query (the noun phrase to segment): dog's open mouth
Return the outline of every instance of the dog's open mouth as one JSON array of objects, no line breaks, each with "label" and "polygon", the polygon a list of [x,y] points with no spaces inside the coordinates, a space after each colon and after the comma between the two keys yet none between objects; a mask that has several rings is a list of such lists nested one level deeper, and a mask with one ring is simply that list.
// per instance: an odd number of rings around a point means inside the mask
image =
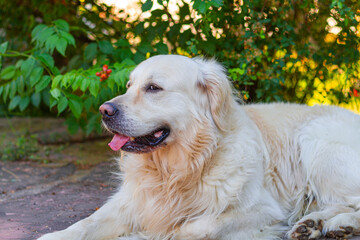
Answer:
[{"label": "dog's open mouth", "polygon": [[117,151],[121,149],[122,150],[130,152],[143,153],[150,152],[154,150],[163,143],[164,140],[169,136],[170,130],[166,128],[160,128],[147,135],[136,137],[131,137],[127,136],[114,132],[115,134],[111,142],[108,144],[112,150]]}]

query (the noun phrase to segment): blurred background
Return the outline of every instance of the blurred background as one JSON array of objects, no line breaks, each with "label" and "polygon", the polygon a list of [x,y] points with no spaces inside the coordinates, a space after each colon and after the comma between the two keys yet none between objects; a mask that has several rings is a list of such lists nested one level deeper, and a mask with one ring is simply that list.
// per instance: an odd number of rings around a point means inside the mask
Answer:
[{"label": "blurred background", "polygon": [[162,54],[179,54],[191,57],[198,56],[213,57],[224,64],[238,95],[247,103],[280,101],[307,104],[331,104],[338,105],[360,113],[360,68],[359,64],[360,38],[360,2],[356,0],[321,1],[317,0],[291,0],[287,1],[267,0],[145,0],[141,2],[136,0],[16,0],[10,1],[0,0],[0,159],[5,161],[18,160],[31,160],[47,163],[58,160],[70,159],[84,166],[98,162],[94,156],[108,147],[102,142],[95,147],[84,146],[75,149],[76,144],[104,138],[98,108],[104,101],[124,92],[129,73],[137,64],[153,55]]}]

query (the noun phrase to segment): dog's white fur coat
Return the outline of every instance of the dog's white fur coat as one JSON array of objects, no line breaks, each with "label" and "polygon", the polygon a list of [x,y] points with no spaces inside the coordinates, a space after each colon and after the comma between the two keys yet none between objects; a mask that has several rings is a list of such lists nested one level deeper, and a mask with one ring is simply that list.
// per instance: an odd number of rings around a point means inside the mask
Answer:
[{"label": "dog's white fur coat", "polygon": [[[308,106],[292,104],[267,104],[241,105],[237,103],[223,68],[213,60],[191,59],[181,56],[169,55],[152,57],[139,65],[130,76],[131,85],[125,95],[114,98],[111,102],[125,106],[125,115],[130,116],[135,124],[131,126],[136,134],[141,135],[153,130],[160,123],[167,123],[172,131],[166,141],[166,145],[151,153],[139,154],[123,153],[119,160],[123,182],[121,187],[104,206],[89,217],[76,223],[65,230],[45,235],[40,240],[121,239],[278,239],[287,229],[287,238],[298,239],[297,227],[310,218],[316,223],[324,224],[323,228],[308,229],[314,238],[318,238],[322,232],[342,230],[340,227],[351,227],[356,231],[360,231],[360,116],[341,108],[330,106]],[[143,87],[150,82],[154,83],[164,89],[156,93],[147,93]]]}]

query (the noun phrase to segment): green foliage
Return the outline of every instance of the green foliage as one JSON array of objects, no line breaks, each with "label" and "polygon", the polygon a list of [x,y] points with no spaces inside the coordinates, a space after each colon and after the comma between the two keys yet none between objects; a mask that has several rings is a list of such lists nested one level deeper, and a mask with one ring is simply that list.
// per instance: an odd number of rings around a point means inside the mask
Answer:
[{"label": "green foliage", "polygon": [[[94,131],[101,132],[98,108],[103,102],[123,92],[130,72],[135,64],[130,58],[133,54],[126,51],[120,51],[121,47],[115,51],[110,41],[104,40],[88,44],[85,48],[83,58],[84,63],[88,63],[87,68],[79,68],[62,72],[55,64],[54,56],[56,56],[55,50],[61,55],[65,57],[65,52],[69,46],[75,46],[75,40],[69,31],[70,27],[65,20],[54,20],[50,26],[39,24],[32,31],[32,41],[34,45],[29,54],[13,51],[7,55],[6,50],[7,42],[2,44],[2,51],[4,56],[20,58],[14,65],[9,65],[1,70],[0,95],[4,103],[8,103],[8,110],[12,112],[20,111],[29,114],[34,107],[39,108],[43,105],[48,106],[51,113],[67,116],[66,122],[71,133],[76,133],[80,128],[88,135]],[[108,63],[113,59],[117,59],[110,67],[112,73],[106,81],[101,82],[95,73],[101,70],[101,65],[97,63]],[[124,39],[117,42],[124,45]]]},{"label": "green foliage", "polygon": [[[142,45],[152,46],[146,50],[151,54],[159,54],[155,46],[157,42],[166,43],[170,52],[193,56],[200,55],[215,57],[226,65],[235,86],[244,96],[252,101],[292,101],[304,103],[312,103],[319,90],[317,78],[330,89],[320,95],[326,95],[326,99],[315,99],[319,102],[336,103],[352,101],[351,89],[359,82],[359,18],[360,3],[355,1],[253,1],[247,0],[241,1],[193,0],[190,5],[184,2],[178,4],[179,10],[175,16],[169,14],[169,6],[168,1],[162,1],[162,8],[152,10],[151,16],[136,24],[134,31],[136,36],[140,37],[139,52]],[[339,85],[330,84],[334,77],[338,77],[346,71],[346,81],[339,81]],[[337,26],[341,31],[336,35],[330,31]],[[330,26],[329,21],[333,19],[336,26]],[[139,59],[145,59],[144,55],[137,54]],[[148,1],[142,6],[149,5]]]},{"label": "green foliage", "polygon": [[4,140],[4,137],[1,142],[0,160],[5,161],[14,161],[26,159],[31,156],[39,150],[36,139],[35,135],[28,136],[24,135],[18,137],[14,143],[10,143]]},{"label": "green foliage", "polygon": [[[360,99],[357,94],[360,89],[359,55],[360,43],[360,3],[352,0],[298,1],[268,1],[194,0],[190,2],[178,1],[176,11],[172,13],[169,0],[157,0],[158,6],[151,0],[144,1],[141,10],[145,13],[135,19],[122,10],[118,12],[112,7],[90,0],[75,1],[65,0],[48,1],[42,0],[28,1],[19,7],[16,1],[0,1],[0,26],[9,26],[5,29],[0,27],[0,104],[8,113],[25,115],[44,114],[66,117],[69,130],[73,133],[81,129],[88,134],[94,131],[100,131],[98,108],[104,101],[124,92],[129,73],[134,66],[149,57],[158,54],[182,54],[190,57],[200,55],[207,57],[214,57],[225,65],[236,89],[244,99],[252,102],[287,101],[313,104],[322,103],[348,104],[360,107]],[[107,64],[112,71],[108,80],[102,81],[95,74],[101,70],[103,64]]]}]

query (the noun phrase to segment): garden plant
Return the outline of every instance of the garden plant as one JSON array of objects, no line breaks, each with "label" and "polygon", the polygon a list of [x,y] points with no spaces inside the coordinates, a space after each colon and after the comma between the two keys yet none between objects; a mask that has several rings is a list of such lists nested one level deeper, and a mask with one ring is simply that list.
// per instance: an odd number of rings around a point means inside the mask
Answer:
[{"label": "garden plant", "polygon": [[98,108],[101,103],[124,92],[129,73],[140,62],[151,56],[159,54],[179,54],[189,56],[214,57],[224,64],[238,94],[246,102],[259,102],[282,101],[304,103],[312,105],[317,103],[341,105],[360,112],[360,68],[359,64],[360,38],[360,2],[355,0],[319,1],[235,0],[193,0],[185,1],[159,0],[155,1],[147,0],[139,4],[139,14],[134,16],[125,11],[96,0],[60,0],[6,1],[0,0],[0,116],[60,116],[65,118],[69,131],[75,133],[81,130],[87,135],[95,131],[101,132]]}]

